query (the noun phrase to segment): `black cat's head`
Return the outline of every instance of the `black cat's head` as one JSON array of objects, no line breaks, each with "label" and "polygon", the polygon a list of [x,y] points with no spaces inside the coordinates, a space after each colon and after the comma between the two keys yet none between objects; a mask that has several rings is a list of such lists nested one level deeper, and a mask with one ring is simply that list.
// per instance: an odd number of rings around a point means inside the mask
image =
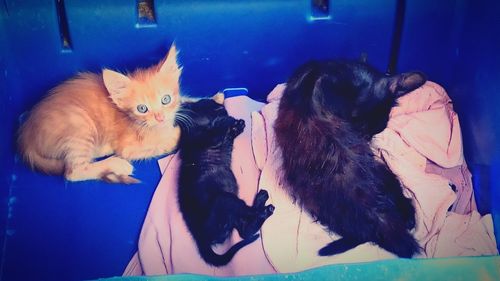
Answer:
[{"label": "black cat's head", "polygon": [[215,145],[222,142],[224,137],[224,127],[227,119],[234,119],[229,116],[224,106],[223,107],[224,96],[222,93],[218,93],[210,99],[203,99],[193,102],[186,102],[181,105],[181,107],[176,116],[176,123],[181,127],[181,133],[180,146],[187,145],[192,146],[196,146],[199,148],[204,148]]},{"label": "black cat's head", "polygon": [[309,62],[298,69],[288,82],[287,89],[284,95],[294,96],[295,105],[303,105],[305,114],[311,114],[316,116],[331,113],[352,123],[357,130],[370,137],[386,128],[390,110],[396,103],[397,98],[422,86],[426,81],[424,74],[417,72],[411,72],[390,76],[385,76],[370,65],[362,62],[344,61],[328,61],[324,62]]}]

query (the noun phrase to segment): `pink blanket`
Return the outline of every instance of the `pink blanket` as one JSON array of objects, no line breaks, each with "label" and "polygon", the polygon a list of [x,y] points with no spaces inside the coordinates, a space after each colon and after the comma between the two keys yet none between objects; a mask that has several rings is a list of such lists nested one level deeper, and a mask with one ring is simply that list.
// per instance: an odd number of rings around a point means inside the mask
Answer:
[{"label": "pink blanket", "polygon": [[[230,115],[245,120],[247,125],[244,132],[235,140],[232,168],[239,185],[239,196],[249,204],[259,188],[266,189],[270,194],[270,200],[276,207],[275,213],[263,224],[260,239],[241,250],[227,266],[218,268],[207,265],[199,256],[195,245],[185,225],[177,205],[176,190],[177,171],[179,160],[175,154],[160,160],[163,176],[155,192],[140,235],[138,251],[127,266],[124,275],[155,275],[181,273],[191,273],[226,276],[298,271],[326,264],[379,260],[396,257],[369,242],[340,255],[329,257],[316,256],[317,250],[336,237],[311,220],[308,215],[292,203],[281,187],[276,175],[280,165],[280,155],[274,144],[273,125],[280,96],[284,86],[279,84],[268,97],[268,103],[264,105],[243,96],[226,99],[225,105]],[[425,249],[424,257],[497,254],[490,216],[481,217],[475,210],[469,173],[463,160],[458,120],[452,111],[449,99],[438,85],[428,83],[400,101],[401,105],[393,110],[388,128],[374,139],[373,149],[402,180],[409,193],[417,202],[418,225],[415,234]],[[234,231],[232,239],[217,249],[223,251],[241,239]],[[462,214],[446,212],[452,204]],[[455,183],[457,194],[449,186],[449,182]],[[428,130],[430,124],[439,130]],[[426,114],[434,109],[437,114]],[[422,137],[421,132],[428,136]]]}]

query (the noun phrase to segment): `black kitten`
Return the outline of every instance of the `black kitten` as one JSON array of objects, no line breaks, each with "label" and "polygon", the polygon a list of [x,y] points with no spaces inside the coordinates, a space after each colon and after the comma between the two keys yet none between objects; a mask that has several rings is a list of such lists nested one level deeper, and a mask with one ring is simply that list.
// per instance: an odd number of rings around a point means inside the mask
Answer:
[{"label": "black kitten", "polygon": [[[179,144],[181,164],[180,168],[178,198],[180,209],[187,226],[197,244],[200,255],[206,262],[215,266],[221,266],[227,264],[239,249],[253,242],[259,237],[257,233],[266,219],[273,213],[274,209],[272,205],[265,206],[268,196],[267,191],[262,190],[257,194],[251,207],[247,206],[244,201],[237,197],[238,189],[236,180],[231,170],[231,157],[234,139],[243,131],[245,124],[243,120],[237,120],[229,116],[225,108],[214,100],[222,103],[223,96],[217,95],[213,99],[205,99],[192,103],[185,103],[178,114],[177,121],[181,128],[181,136]],[[240,236],[244,239],[231,247],[225,254],[219,255],[212,250],[212,245],[222,243],[227,240],[235,227]]]},{"label": "black kitten", "polygon": [[277,143],[282,152],[283,163],[282,167],[287,190],[292,197],[319,222],[343,237],[320,249],[319,255],[331,255],[341,253],[366,242],[373,242],[390,252],[402,257],[411,257],[421,249],[409,230],[415,227],[415,210],[410,199],[404,196],[399,180],[384,164],[376,161],[370,148],[369,141],[373,135],[383,130],[386,126],[391,108],[395,105],[396,98],[422,85],[425,81],[423,75],[417,72],[407,73],[391,77],[385,77],[373,68],[363,63],[330,61],[328,62],[311,62],[299,68],[289,80],[280,102],[275,128]]}]

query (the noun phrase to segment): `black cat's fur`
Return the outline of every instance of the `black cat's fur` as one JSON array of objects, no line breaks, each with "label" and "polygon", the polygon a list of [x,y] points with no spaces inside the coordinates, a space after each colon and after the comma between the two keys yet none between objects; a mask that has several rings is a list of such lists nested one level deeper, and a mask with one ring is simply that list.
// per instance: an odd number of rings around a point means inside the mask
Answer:
[{"label": "black cat's fur", "polygon": [[390,110],[396,103],[397,98],[425,84],[425,77],[420,72],[412,72],[390,77],[386,77],[365,63],[342,61],[309,62],[299,68],[289,80],[280,102],[277,119],[274,127],[278,146],[281,150],[283,162],[282,166],[286,189],[295,201],[332,232],[339,234],[342,238],[327,245],[319,251],[319,255],[326,256],[344,252],[366,242],[372,242],[400,257],[409,258],[420,251],[420,247],[409,231],[415,227],[415,210],[410,199],[405,197],[399,180],[384,164],[376,160],[369,146],[370,137],[386,128]]},{"label": "black cat's fur", "polygon": [[[242,132],[245,126],[244,120],[237,120],[229,116],[223,106],[210,99],[203,99],[196,102],[183,104],[176,119],[181,128],[181,137],[179,143],[179,153],[181,161],[178,184],[178,200],[180,209],[187,226],[197,244],[200,255],[207,263],[216,266],[221,266],[229,263],[238,250],[254,241],[259,237],[257,233],[266,219],[273,213],[274,209],[272,205],[264,206],[269,196],[265,190],[259,191],[254,200],[253,206],[247,206],[244,201],[237,197],[238,189],[236,180],[231,170],[231,157],[234,139]],[[227,240],[235,227],[243,240],[232,246],[225,254],[219,255],[212,250],[212,245],[219,244]]]}]

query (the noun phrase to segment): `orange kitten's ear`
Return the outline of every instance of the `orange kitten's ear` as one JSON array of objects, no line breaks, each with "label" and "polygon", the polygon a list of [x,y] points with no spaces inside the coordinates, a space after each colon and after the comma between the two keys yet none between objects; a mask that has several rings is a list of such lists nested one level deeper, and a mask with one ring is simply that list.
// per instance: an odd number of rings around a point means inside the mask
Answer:
[{"label": "orange kitten's ear", "polygon": [[123,101],[126,95],[126,90],[130,83],[130,78],[122,74],[108,69],[104,69],[102,74],[104,83],[109,93],[111,98],[116,105],[120,107],[123,105]]},{"label": "orange kitten's ear", "polygon": [[217,103],[221,105],[223,105],[224,101],[225,98],[223,93],[221,92],[219,92],[213,96],[212,99]]},{"label": "orange kitten's ear", "polygon": [[159,72],[167,75],[176,74],[180,76],[181,69],[178,64],[177,61],[177,49],[174,42],[171,47],[167,55],[167,56],[160,67]]}]

